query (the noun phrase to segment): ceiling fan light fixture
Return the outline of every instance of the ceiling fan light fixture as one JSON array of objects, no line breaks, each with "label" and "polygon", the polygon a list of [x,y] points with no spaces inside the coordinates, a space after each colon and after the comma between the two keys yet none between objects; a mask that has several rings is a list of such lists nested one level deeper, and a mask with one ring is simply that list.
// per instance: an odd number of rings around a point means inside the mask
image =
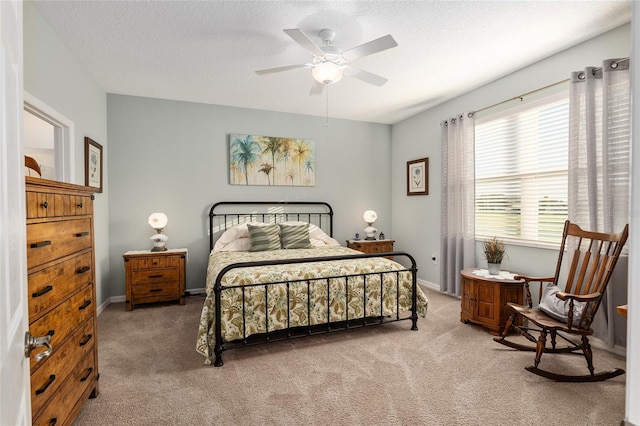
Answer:
[{"label": "ceiling fan light fixture", "polygon": [[340,66],[332,62],[324,61],[314,66],[312,70],[312,74],[315,80],[320,83],[328,85],[338,82],[342,78],[343,74],[343,68]]}]

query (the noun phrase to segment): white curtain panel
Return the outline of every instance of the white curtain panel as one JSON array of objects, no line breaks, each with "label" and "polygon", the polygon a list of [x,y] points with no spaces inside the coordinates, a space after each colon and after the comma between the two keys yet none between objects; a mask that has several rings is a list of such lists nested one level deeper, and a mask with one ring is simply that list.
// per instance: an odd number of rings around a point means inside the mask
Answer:
[{"label": "white curtain panel", "polygon": [[460,270],[475,266],[475,220],[474,213],[475,209],[474,156],[474,118],[472,112],[441,121],[442,176],[442,183],[440,265],[440,290],[455,296],[461,296],[461,285]]},{"label": "white curtain panel", "polygon": [[[568,182],[569,198],[568,205],[568,218],[586,230],[610,233],[620,232],[629,220],[630,184],[630,144],[631,120],[629,58],[605,60],[601,67],[588,67],[583,70],[572,73],[570,92],[569,167]],[[607,287],[607,294],[593,324],[595,335],[611,345],[620,340],[614,337],[613,319],[615,314],[614,297],[614,281]],[[620,259],[618,268],[626,266],[626,260]]]}]

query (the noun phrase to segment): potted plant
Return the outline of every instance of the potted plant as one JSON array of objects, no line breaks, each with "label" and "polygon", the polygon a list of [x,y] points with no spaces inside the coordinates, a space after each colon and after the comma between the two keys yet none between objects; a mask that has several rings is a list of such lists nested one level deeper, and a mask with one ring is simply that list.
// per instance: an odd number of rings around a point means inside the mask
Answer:
[{"label": "potted plant", "polygon": [[502,240],[501,240],[496,237],[494,237],[484,242],[484,256],[487,261],[488,269],[490,275],[499,275],[501,263],[505,255],[506,249]]}]

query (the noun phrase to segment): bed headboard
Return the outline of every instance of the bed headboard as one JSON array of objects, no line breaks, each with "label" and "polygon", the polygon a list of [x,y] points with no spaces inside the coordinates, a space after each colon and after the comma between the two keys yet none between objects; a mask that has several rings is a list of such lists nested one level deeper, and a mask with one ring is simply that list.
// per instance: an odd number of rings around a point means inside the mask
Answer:
[{"label": "bed headboard", "polygon": [[236,225],[249,222],[277,223],[287,221],[300,221],[312,223],[326,232],[329,236],[333,237],[333,209],[327,202],[277,201],[273,202],[263,201],[225,201],[213,204],[209,212],[209,228],[210,250],[212,250],[217,237],[229,228]]}]

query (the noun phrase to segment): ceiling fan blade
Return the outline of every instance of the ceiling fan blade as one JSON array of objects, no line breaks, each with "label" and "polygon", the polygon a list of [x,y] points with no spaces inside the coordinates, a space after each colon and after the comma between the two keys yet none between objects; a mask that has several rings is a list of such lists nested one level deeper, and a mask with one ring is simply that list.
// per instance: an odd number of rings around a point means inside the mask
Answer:
[{"label": "ceiling fan blade", "polygon": [[312,95],[318,95],[322,94],[325,85],[315,80],[314,80],[309,94]]},{"label": "ceiling fan blade", "polygon": [[299,29],[284,29],[283,31],[293,39],[293,40],[316,56],[321,56],[326,53],[319,47],[303,32]]},{"label": "ceiling fan blade", "polygon": [[298,64],[296,65],[292,65],[273,68],[260,70],[255,71],[256,74],[260,75],[274,73],[291,70],[296,69],[308,68],[311,66],[308,64]]},{"label": "ceiling fan blade", "polygon": [[348,50],[343,53],[343,56],[346,60],[351,61],[376,53],[398,46],[398,45],[391,35],[387,35],[360,45]]},{"label": "ceiling fan blade", "polygon": [[380,87],[384,85],[388,80],[387,78],[374,74],[348,65],[344,67],[344,74],[361,80],[367,83]]}]

